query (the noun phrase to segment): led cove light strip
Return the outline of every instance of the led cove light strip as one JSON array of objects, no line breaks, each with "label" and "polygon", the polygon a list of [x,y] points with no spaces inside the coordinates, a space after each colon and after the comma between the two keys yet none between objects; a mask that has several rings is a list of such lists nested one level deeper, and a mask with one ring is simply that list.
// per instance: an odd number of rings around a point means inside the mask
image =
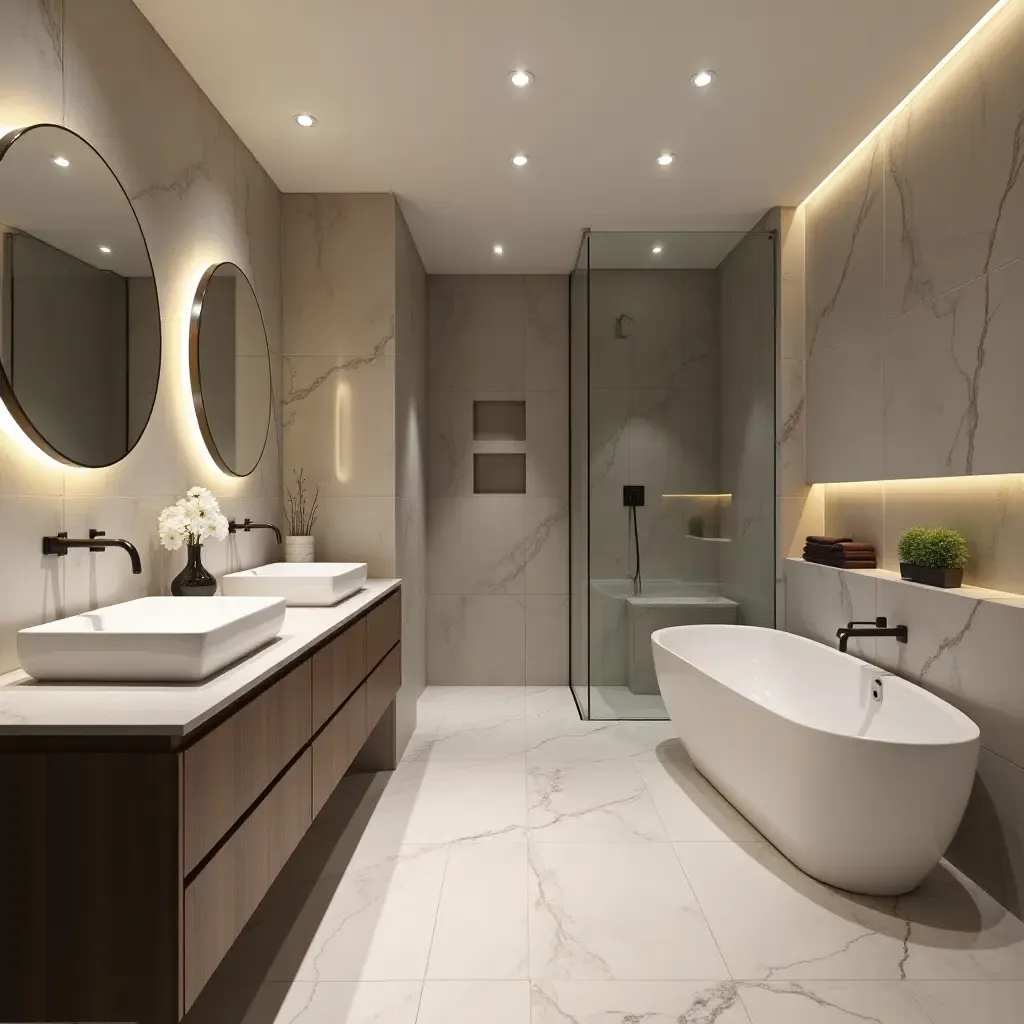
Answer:
[{"label": "led cove light strip", "polygon": [[964,47],[967,43],[985,27],[1012,0],[999,0],[928,73],[872,131],[808,194],[801,205],[805,204],[850,162],[876,133],[905,108],[916,94],[940,72]]}]

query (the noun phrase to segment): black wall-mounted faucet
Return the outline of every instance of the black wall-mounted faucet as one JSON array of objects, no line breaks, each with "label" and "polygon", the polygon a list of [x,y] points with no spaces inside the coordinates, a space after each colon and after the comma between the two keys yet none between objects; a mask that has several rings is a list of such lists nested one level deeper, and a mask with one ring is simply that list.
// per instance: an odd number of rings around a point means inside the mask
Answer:
[{"label": "black wall-mounted faucet", "polygon": [[908,628],[905,624],[889,628],[886,617],[879,617],[872,621],[849,621],[846,627],[839,628],[836,634],[839,640],[839,651],[846,653],[848,642],[851,637],[891,637],[904,644],[908,643]]},{"label": "black wall-mounted faucet", "polygon": [[282,536],[279,528],[272,524],[254,523],[247,517],[240,525],[233,520],[229,521],[228,529],[229,533],[233,534],[240,531],[248,533],[253,529],[268,529],[274,532],[276,539],[279,544],[282,542]]},{"label": "black wall-mounted faucet", "polygon": [[141,560],[137,550],[133,544],[123,539],[105,537],[104,531],[90,529],[88,539],[68,538],[66,531],[53,536],[44,537],[42,543],[42,554],[47,555],[65,556],[71,548],[87,548],[92,552],[100,553],[111,547],[118,547],[127,552],[131,561],[133,575],[142,574]]}]

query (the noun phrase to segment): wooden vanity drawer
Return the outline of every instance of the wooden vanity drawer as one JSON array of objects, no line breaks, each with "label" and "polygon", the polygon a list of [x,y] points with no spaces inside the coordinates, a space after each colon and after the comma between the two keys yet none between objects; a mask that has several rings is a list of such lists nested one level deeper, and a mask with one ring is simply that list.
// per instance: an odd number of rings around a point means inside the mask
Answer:
[{"label": "wooden vanity drawer", "polygon": [[187,887],[184,893],[184,969],[185,1009],[189,1008],[248,920],[308,828],[311,820],[310,795],[310,753],[307,749],[290,769]]},{"label": "wooden vanity drawer", "polygon": [[310,737],[310,695],[311,665],[308,659],[183,752],[183,871],[187,876],[231,827]]},{"label": "wooden vanity drawer", "polygon": [[318,651],[312,658],[312,694],[311,698],[312,718],[311,725],[314,733],[334,713],[364,679],[367,671],[367,627],[365,618],[361,618],[337,637]]},{"label": "wooden vanity drawer", "polygon": [[367,669],[371,671],[401,638],[402,613],[401,606],[401,594],[400,590],[393,593],[369,612],[366,617],[367,629]]},{"label": "wooden vanity drawer", "polygon": [[401,645],[398,643],[366,681],[367,735],[374,728],[389,705],[393,701],[401,686],[402,678]]},{"label": "wooden vanity drawer", "polygon": [[316,816],[338,784],[363,744],[367,735],[366,684],[358,688],[345,705],[314,740],[312,746],[312,815]]}]

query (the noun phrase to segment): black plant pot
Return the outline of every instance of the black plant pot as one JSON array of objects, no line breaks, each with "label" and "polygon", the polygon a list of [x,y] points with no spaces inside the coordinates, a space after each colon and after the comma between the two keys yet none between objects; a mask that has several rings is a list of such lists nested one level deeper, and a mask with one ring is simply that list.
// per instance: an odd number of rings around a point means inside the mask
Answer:
[{"label": "black plant pot", "polygon": [[215,577],[204,568],[201,559],[202,545],[197,543],[187,545],[187,563],[185,567],[174,579],[171,584],[171,592],[173,596],[212,596],[216,593],[217,585]]},{"label": "black plant pot", "polygon": [[931,586],[949,589],[958,588],[962,585],[963,577],[963,569],[945,569],[928,567],[900,562],[901,577],[906,580]]}]

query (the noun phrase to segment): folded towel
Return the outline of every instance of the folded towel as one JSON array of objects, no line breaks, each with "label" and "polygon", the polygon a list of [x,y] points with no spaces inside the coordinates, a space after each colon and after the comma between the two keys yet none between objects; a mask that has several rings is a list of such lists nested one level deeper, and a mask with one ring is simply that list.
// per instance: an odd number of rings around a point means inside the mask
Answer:
[{"label": "folded towel", "polygon": [[808,543],[831,545],[842,543],[852,542],[853,538],[849,537],[839,537],[817,536],[810,535],[805,538]]},{"label": "folded towel", "polygon": [[833,558],[804,554],[804,560],[810,563],[828,565],[834,567],[852,569],[877,568],[877,562],[875,558],[859,558],[855,559]]},{"label": "folded towel", "polygon": [[828,551],[839,553],[854,553],[867,550],[870,551],[876,550],[873,544],[860,542],[845,542],[829,545],[808,541],[805,545],[805,549]]},{"label": "folded towel", "polygon": [[876,552],[872,545],[854,549],[833,548],[809,544],[805,546],[804,553],[815,557],[846,559],[855,558],[876,558]]}]

